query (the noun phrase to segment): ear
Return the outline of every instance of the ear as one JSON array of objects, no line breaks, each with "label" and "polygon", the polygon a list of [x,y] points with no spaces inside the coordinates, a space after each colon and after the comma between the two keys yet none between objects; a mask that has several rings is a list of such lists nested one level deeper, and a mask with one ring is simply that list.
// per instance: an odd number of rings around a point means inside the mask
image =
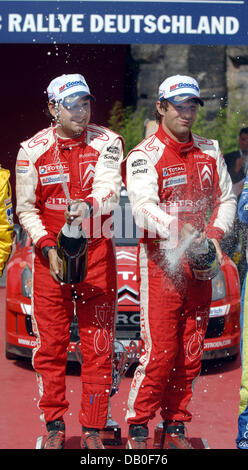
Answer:
[{"label": "ear", "polygon": [[49,101],[48,106],[49,111],[53,118],[55,118],[57,114],[57,109],[56,111],[55,103],[53,101]]},{"label": "ear", "polygon": [[156,108],[158,112],[161,116],[164,116],[166,111],[162,103],[161,101],[160,103],[159,99],[156,103]]}]

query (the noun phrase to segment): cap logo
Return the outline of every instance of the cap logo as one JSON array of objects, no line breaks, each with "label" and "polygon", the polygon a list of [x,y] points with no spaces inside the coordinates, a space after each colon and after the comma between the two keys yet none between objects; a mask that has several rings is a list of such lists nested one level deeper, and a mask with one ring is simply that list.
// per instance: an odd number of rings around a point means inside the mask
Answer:
[{"label": "cap logo", "polygon": [[184,88],[192,88],[198,91],[199,93],[199,89],[197,85],[193,83],[184,83],[182,82],[171,86],[170,89],[170,91],[173,91],[177,89]]},{"label": "cap logo", "polygon": [[79,81],[69,82],[68,82],[59,88],[59,93],[63,92],[65,88],[67,89],[72,87],[80,85],[85,86],[86,86],[85,82],[81,81],[83,80],[77,80]]}]

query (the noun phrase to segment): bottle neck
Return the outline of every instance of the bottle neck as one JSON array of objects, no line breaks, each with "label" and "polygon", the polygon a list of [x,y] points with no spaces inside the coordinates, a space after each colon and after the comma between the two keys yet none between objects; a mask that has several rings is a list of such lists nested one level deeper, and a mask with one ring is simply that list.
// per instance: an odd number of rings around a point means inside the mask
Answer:
[{"label": "bottle neck", "polygon": [[80,238],[82,235],[82,226],[81,224],[77,225],[70,225],[66,223],[63,225],[62,230],[63,235],[69,238]]},{"label": "bottle neck", "polygon": [[194,254],[197,255],[207,254],[209,250],[209,245],[207,237],[199,246],[200,247],[195,248],[194,250]]}]

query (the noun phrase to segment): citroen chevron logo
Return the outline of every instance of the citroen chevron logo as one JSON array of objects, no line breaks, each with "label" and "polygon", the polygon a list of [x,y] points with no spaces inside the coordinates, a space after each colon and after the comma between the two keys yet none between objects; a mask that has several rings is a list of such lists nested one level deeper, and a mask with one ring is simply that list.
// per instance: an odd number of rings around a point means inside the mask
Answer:
[{"label": "citroen chevron logo", "polygon": [[209,181],[210,186],[212,182],[211,179],[211,174],[212,176],[211,169],[206,165],[205,164],[202,171],[201,172],[203,184],[205,181]]},{"label": "citroen chevron logo", "polygon": [[118,252],[117,251],[116,258],[117,256],[117,260],[123,259],[127,259],[133,261],[137,262],[136,261],[137,257],[136,254],[128,252],[128,251],[123,250]]},{"label": "citroen chevron logo", "polygon": [[89,164],[86,171],[85,172],[85,176],[84,174],[85,178],[87,176],[86,180],[84,182],[83,187],[85,187],[90,179],[93,178],[94,178],[95,173],[95,169],[94,165],[90,164]]},{"label": "citroen chevron logo", "polygon": [[139,292],[133,289],[129,286],[128,285],[124,285],[119,289],[118,290],[118,303],[125,301],[123,300],[128,300],[132,302],[137,305],[139,304]]},{"label": "citroen chevron logo", "polygon": [[203,190],[211,188],[213,183],[213,172],[212,165],[210,162],[209,164],[204,162],[197,162],[197,165],[199,177],[201,185],[201,189]]}]

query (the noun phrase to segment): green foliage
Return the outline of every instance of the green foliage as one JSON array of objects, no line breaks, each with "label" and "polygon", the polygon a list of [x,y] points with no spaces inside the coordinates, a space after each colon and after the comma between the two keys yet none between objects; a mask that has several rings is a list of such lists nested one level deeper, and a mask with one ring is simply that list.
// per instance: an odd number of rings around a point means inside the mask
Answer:
[{"label": "green foliage", "polygon": [[132,106],[130,106],[123,108],[121,102],[117,101],[114,105],[110,112],[110,117],[108,123],[109,128],[123,137],[125,142],[125,155],[141,141],[143,140],[144,136],[145,107],[135,112]]},{"label": "green foliage", "polygon": [[248,120],[247,113],[241,106],[235,110],[231,111],[227,108],[222,109],[215,118],[211,120],[207,120],[206,115],[206,111],[204,107],[200,109],[196,120],[192,129],[192,132],[196,134],[204,137],[218,140],[222,151],[224,154],[232,151],[237,149],[238,143],[238,137],[240,129],[244,127],[248,126]]},{"label": "green foliage", "polygon": [[[248,127],[248,117],[247,113],[242,107],[237,104],[236,110],[231,110],[228,108],[221,109],[217,115],[211,121],[207,117],[207,113],[205,107],[199,109],[198,115],[191,132],[204,137],[218,140],[223,153],[227,153],[237,149],[239,132],[242,127]],[[146,117],[146,108],[135,111],[132,106],[124,107],[120,101],[117,100],[110,112],[110,117],[108,123],[109,128],[124,137],[125,143],[125,155],[140,142],[144,139],[144,124]]]}]

